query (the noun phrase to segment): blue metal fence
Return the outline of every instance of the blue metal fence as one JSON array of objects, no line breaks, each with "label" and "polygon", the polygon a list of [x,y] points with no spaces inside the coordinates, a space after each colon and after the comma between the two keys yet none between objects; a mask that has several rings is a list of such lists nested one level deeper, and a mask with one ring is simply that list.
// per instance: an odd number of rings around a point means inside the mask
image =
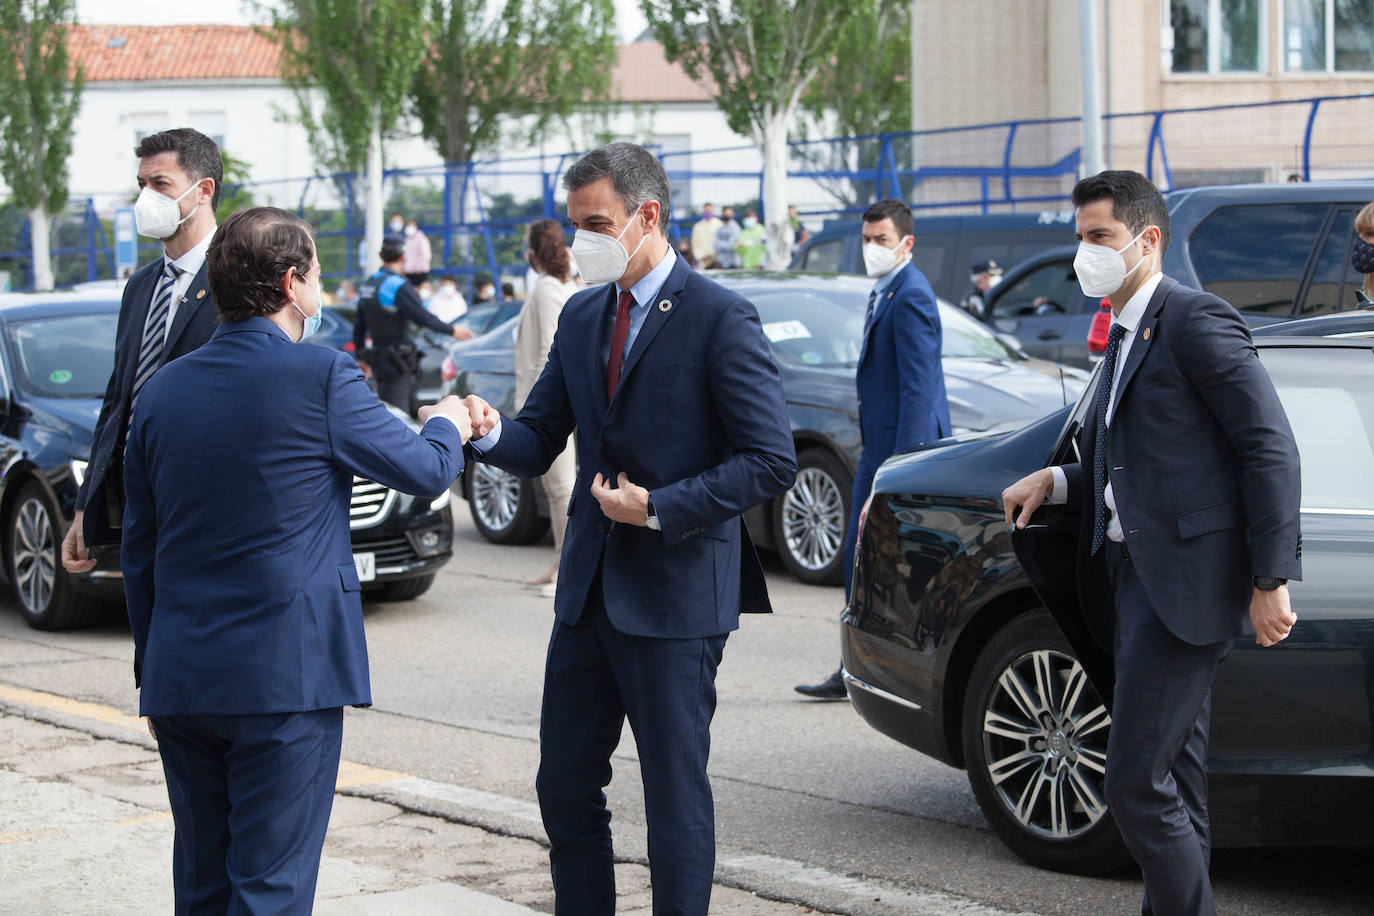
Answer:
[{"label": "blue metal fence", "polygon": [[[890,196],[903,198],[919,211],[996,213],[1063,204],[1080,168],[1080,126],[1077,117],[1012,121],[905,133],[795,141],[789,148],[788,196],[808,223],[857,214],[873,199]],[[1276,180],[1275,165],[1244,161],[1253,147],[1293,149],[1295,158],[1282,168],[1310,180],[1315,172],[1370,175],[1374,170],[1365,145],[1350,150],[1350,126],[1374,123],[1374,93],[1107,115],[1108,161],[1112,167],[1139,169],[1164,189],[1199,180]],[[437,273],[455,273],[471,290],[475,276],[486,273],[496,280],[523,275],[523,232],[532,219],[563,216],[559,180],[577,152],[558,155],[474,162],[387,172],[384,182],[390,205],[417,220],[433,241]],[[338,174],[249,183],[241,187],[257,202],[293,208],[317,227],[326,276],[357,277],[363,227],[357,175]],[[708,150],[659,152],[673,190],[672,232],[679,238],[687,233],[703,202],[757,207],[762,197],[762,174],[757,152],[751,145]],[[60,283],[113,277],[113,243],[91,200],[74,202],[54,225],[54,259]],[[8,232],[12,250],[0,252],[0,271],[8,266],[15,289],[32,286],[27,220],[17,233]],[[150,242],[142,247],[151,256],[159,246]]]}]

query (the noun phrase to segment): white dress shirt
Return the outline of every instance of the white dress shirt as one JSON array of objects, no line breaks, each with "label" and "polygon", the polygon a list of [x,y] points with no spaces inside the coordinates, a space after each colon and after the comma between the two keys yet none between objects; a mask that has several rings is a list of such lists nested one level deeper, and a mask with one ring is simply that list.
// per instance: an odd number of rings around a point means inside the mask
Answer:
[{"label": "white dress shirt", "polygon": [[[179,306],[185,299],[189,287],[205,262],[209,245],[214,235],[214,227],[198,244],[178,258],[169,259],[164,252],[164,272],[168,263],[174,264],[180,271],[173,285],[173,295],[169,306],[164,333],[169,334]],[[161,283],[154,285],[154,297]]]},{"label": "white dress shirt", "polygon": [[[1111,388],[1105,424],[1110,427],[1114,414],[1122,371],[1136,336],[1136,331],[1147,307],[1163,277],[1163,273],[1156,273],[1145,282],[1128,301],[1119,314],[1113,317],[1112,323],[1126,329],[1120,345]],[[1104,500],[1109,519],[1106,538],[1119,543],[1124,542],[1124,532],[1117,516],[1112,484],[1108,478],[1104,492]],[[1067,479],[1061,467],[1054,466],[1050,468],[1053,478],[1053,490],[1045,501],[1048,506],[1067,503]],[[1091,469],[1084,468],[1084,482],[1090,485],[1092,478]]]}]

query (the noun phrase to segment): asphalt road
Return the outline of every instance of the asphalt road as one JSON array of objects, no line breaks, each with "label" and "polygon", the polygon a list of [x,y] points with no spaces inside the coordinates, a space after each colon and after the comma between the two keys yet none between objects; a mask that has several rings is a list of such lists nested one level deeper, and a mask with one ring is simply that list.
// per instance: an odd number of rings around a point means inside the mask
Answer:
[{"label": "asphalt road", "polygon": [[[716,795],[720,881],[827,910],[852,914],[1008,912],[1137,913],[1141,886],[1134,874],[1088,879],[1041,871],[1022,864],[995,839],[979,813],[962,771],[940,765],[874,732],[844,703],[806,702],[791,686],[827,675],[838,662],[839,589],[800,586],[766,556],[775,614],[748,616],[728,642],[718,680],[719,698],[711,768]],[[343,755],[350,761],[413,775],[432,788],[433,809],[492,830],[537,835],[534,794],[543,657],[552,621],[551,601],[520,585],[549,561],[551,544],[504,548],[482,542],[470,523],[465,502],[455,500],[457,555],[427,595],[413,602],[365,605],[375,707],[348,711]],[[1368,850],[1219,850],[1212,866],[1220,910],[1229,914],[1374,912],[1374,896],[1367,872]],[[79,633],[41,633],[27,629],[7,596],[0,600],[0,682],[137,711],[130,666],[133,651],[121,618]],[[626,728],[609,793],[618,852],[634,860],[644,858],[643,814],[633,740]]]}]

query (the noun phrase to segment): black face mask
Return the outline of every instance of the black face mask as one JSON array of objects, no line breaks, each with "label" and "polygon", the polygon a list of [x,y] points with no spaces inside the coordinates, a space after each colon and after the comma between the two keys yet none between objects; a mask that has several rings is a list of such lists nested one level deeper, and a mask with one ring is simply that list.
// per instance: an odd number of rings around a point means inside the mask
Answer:
[{"label": "black face mask", "polygon": [[729,223],[735,218],[731,215],[724,215],[722,218],[723,222]]},{"label": "black face mask", "polygon": [[1352,266],[1358,271],[1365,274],[1374,273],[1374,245],[1356,235],[1352,244],[1351,259]]}]

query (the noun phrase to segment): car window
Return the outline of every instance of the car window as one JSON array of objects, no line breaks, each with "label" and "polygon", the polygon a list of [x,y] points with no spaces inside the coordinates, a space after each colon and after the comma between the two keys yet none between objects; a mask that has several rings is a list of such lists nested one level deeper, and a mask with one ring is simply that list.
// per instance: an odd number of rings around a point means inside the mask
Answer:
[{"label": "car window", "polygon": [[865,301],[861,296],[802,291],[789,288],[781,291],[752,293],[748,296],[758,310],[765,334],[777,359],[782,362],[815,367],[851,367],[857,365],[862,341]]},{"label": "car window", "polygon": [[114,363],[114,349],[118,314],[111,310],[107,313],[40,318],[10,322],[8,329],[8,341],[18,386],[29,393],[43,397],[70,398],[102,398]]},{"label": "car window", "polygon": [[1309,348],[1264,348],[1260,352],[1289,418],[1301,458],[1301,489],[1304,510],[1374,511],[1374,355],[1364,349]]},{"label": "car window", "polygon": [[803,262],[803,266],[807,271],[830,272],[846,272],[843,262],[845,238],[835,238],[815,242],[808,247]]},{"label": "car window", "polygon": [[954,306],[942,303],[940,309],[942,328],[942,358],[1019,359],[1018,355],[1005,344],[985,325]]},{"label": "car window", "polygon": [[1202,221],[1189,237],[1189,253],[1202,288],[1224,299],[1242,312],[1280,316],[1290,315],[1310,256],[1328,211],[1326,203],[1223,206]]},{"label": "car window", "polygon": [[1080,311],[1084,296],[1078,284],[1071,259],[1051,262],[1033,269],[1013,280],[1004,281],[1008,288],[999,290],[992,311],[992,318],[1015,318],[1047,314],[1054,315]]},{"label": "car window", "polygon": [[1363,275],[1355,270],[1351,262],[1350,252],[1354,234],[1354,219],[1357,208],[1346,208],[1337,212],[1325,244],[1319,253],[1312,280],[1301,308],[1301,315],[1315,315],[1355,307],[1355,291],[1363,282]]}]

